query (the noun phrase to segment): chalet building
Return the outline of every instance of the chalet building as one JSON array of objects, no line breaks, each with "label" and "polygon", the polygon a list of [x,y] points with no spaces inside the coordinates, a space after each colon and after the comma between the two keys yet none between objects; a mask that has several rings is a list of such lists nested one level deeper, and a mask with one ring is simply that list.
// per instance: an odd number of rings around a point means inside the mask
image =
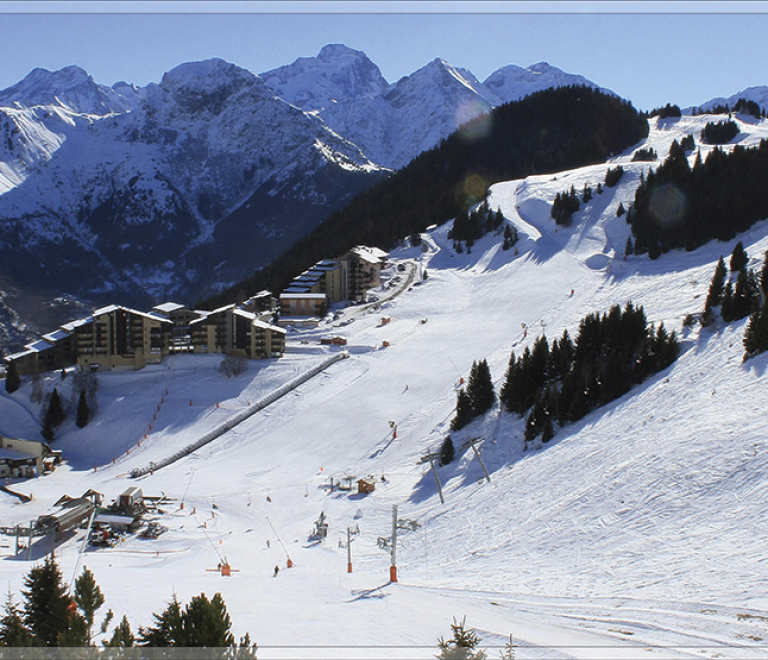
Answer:
[{"label": "chalet building", "polygon": [[[331,304],[343,301],[364,301],[368,290],[380,285],[380,273],[384,266],[387,253],[377,248],[370,248],[363,246],[357,246],[338,259],[321,261],[294,279],[282,294],[326,294],[326,303]],[[284,313],[283,297],[281,295],[281,313]]]},{"label": "chalet building", "polygon": [[200,317],[190,322],[190,331],[194,353],[231,353],[233,346],[233,318],[232,314],[237,305],[231,304],[209,312],[202,312]]},{"label": "chalet building", "polygon": [[260,320],[255,313],[240,309],[234,309],[232,313],[234,335],[231,353],[252,359],[264,359],[283,356],[285,350],[286,330]]},{"label": "chalet building", "polygon": [[172,322],[168,317],[152,312],[146,313],[120,306],[112,305],[94,311],[93,315],[82,322],[74,324],[73,330],[78,365],[84,369],[141,369],[147,364],[159,364],[169,351]]},{"label": "chalet building", "polygon": [[42,442],[10,438],[0,435],[0,478],[17,477],[28,478],[43,474],[51,470],[61,462],[61,451],[51,450],[49,446]]},{"label": "chalet building", "polygon": [[261,320],[270,319],[273,317],[277,308],[278,300],[273,296],[271,292],[267,290],[263,290],[245,301],[239,305],[240,308],[257,314]]},{"label": "chalet building", "polygon": [[301,326],[317,326],[327,312],[327,297],[325,293],[289,293],[285,292],[280,295],[280,317],[278,322],[280,326],[292,325]]},{"label": "chalet building", "polygon": [[347,265],[347,300],[364,301],[368,290],[380,286],[380,275],[385,263],[387,253],[377,248],[371,248],[363,246],[357,246],[339,259]]},{"label": "chalet building", "polygon": [[191,334],[191,322],[202,317],[202,313],[190,310],[180,304],[171,302],[167,302],[152,308],[152,313],[166,318],[173,324],[170,331],[169,350],[171,354],[183,352],[194,352],[194,347]]}]

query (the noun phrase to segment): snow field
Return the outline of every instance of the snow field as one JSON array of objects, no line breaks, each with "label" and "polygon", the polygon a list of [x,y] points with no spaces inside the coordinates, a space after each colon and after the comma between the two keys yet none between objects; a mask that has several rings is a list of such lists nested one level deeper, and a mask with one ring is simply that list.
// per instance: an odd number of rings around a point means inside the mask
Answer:
[{"label": "snow field", "polygon": [[[248,373],[230,380],[218,372],[219,356],[178,356],[142,371],[100,374],[99,416],[82,431],[67,420],[56,442],[71,462],[47,477],[16,485],[35,498],[24,506],[5,494],[0,501],[1,524],[25,523],[48,511],[64,492],[75,497],[91,487],[114,499],[130,484],[173,499],[159,519],[170,530],[154,542],[130,537],[113,549],[87,551],[83,561],[93,572],[118,620],[125,612],[134,628],[149,624],[175,592],[183,603],[197,593],[223,593],[238,636],[248,630],[260,646],[259,658],[430,658],[455,617],[477,629],[492,658],[513,632],[520,658],[761,658],[768,635],[764,527],[767,516],[765,355],[741,364],[744,322],[704,329],[682,329],[684,315],[701,311],[716,260],[741,239],[755,266],[768,248],[768,222],[727,243],[712,243],[692,253],[672,252],[654,260],[622,254],[629,231],[615,207],[631,202],[642,165],[629,163],[632,149],[609,164],[494,185],[489,203],[520,229],[517,252],[500,250],[501,236],[486,236],[469,253],[455,254],[445,225],[424,235],[425,248],[395,249],[392,261],[419,264],[429,276],[376,309],[349,308],[315,330],[289,331],[289,352],[281,360],[251,363]],[[582,316],[630,301],[643,306],[649,319],[679,333],[682,343],[679,361],[613,403],[560,430],[550,443],[523,449],[523,421],[498,409],[452,436],[457,447],[470,437],[484,437],[481,451],[492,478],[488,484],[471,449],[439,471],[446,503],[441,505],[424,453],[438,449],[450,426],[459,379],[467,377],[473,360],[487,359],[498,390],[512,349],[518,354],[544,331],[551,340],[567,329],[574,339]],[[194,454],[139,480],[126,479],[131,468],[172,454],[241,409],[326,358],[332,349],[317,346],[320,336],[347,336],[350,355]],[[0,392],[0,433],[36,438],[38,409],[29,402],[29,383],[12,396]],[[575,215],[572,227],[557,227],[547,215],[556,192],[592,185],[594,198]],[[32,560],[1,547],[0,572],[17,595],[28,570],[46,549],[41,542],[32,547]],[[398,584],[388,584],[390,557],[376,541],[391,534],[392,505],[401,518],[418,522],[418,529],[398,533]],[[702,129],[706,116],[653,127],[648,143],[664,158],[673,135]],[[366,495],[329,489],[330,478],[376,476],[376,492]],[[71,581],[83,533],[79,531],[55,549],[66,579]],[[616,188],[595,194],[607,168],[621,163],[627,171]],[[330,525],[327,541],[317,545],[308,535],[322,510]],[[360,527],[352,543],[353,573],[346,573],[346,528]],[[237,571],[228,579],[211,570],[224,559]],[[744,140],[766,133],[762,122]],[[142,434],[157,411],[151,434]]]}]

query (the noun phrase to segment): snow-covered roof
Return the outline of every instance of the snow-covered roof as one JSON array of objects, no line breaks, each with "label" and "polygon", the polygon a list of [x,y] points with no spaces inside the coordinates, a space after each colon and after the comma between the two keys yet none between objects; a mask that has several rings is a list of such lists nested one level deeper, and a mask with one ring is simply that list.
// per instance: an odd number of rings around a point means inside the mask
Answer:
[{"label": "snow-covered roof", "polygon": [[33,352],[41,352],[52,348],[56,345],[51,342],[41,339],[36,341],[26,345],[26,348],[30,349]]},{"label": "snow-covered roof", "polygon": [[308,271],[292,280],[292,283],[299,284],[314,284],[318,282],[322,274],[323,273],[317,272]]},{"label": "snow-covered roof", "polygon": [[162,314],[168,314],[181,309],[184,309],[184,305],[177,303],[171,302],[167,302],[162,304],[154,306],[152,310]]},{"label": "snow-covered roof", "polygon": [[238,312],[239,308],[234,304],[229,304],[216,309],[212,311],[204,310],[195,310],[195,313],[199,314],[201,317],[190,321],[190,326],[195,324],[200,323],[206,320],[211,316],[225,312],[228,310],[233,309]]},{"label": "snow-covered roof", "polygon": [[251,325],[262,329],[268,329],[274,332],[282,334],[287,334],[287,331],[284,329],[269,323],[255,319],[254,320]]},{"label": "snow-covered roof", "polygon": [[338,261],[330,260],[324,260],[314,265],[310,271],[320,272],[325,273],[332,270],[336,269],[340,265]]},{"label": "snow-covered roof", "polygon": [[235,309],[233,314],[245,318],[251,321],[251,326],[263,329],[268,329],[285,334],[286,331],[281,328],[259,319],[257,314],[240,309]]},{"label": "snow-covered roof", "polygon": [[94,519],[94,522],[104,524],[131,525],[135,520],[135,516],[130,516],[110,514],[102,514],[97,515]]},{"label": "snow-covered roof", "polygon": [[357,246],[350,251],[363,260],[369,263],[376,264],[387,258],[388,254],[379,248],[363,246]]},{"label": "snow-covered roof", "polygon": [[35,351],[28,349],[26,349],[10,355],[9,355],[4,358],[6,362],[10,362],[16,360],[21,359],[35,353]]},{"label": "snow-covered roof", "polygon": [[167,323],[173,323],[163,315],[152,312],[144,312],[130,308],[118,305],[109,305],[94,311],[93,316],[95,317],[121,310],[125,312],[160,322]]},{"label": "snow-covered roof", "polygon": [[233,311],[234,315],[248,319],[252,321],[256,319],[256,315],[254,313],[238,308]]},{"label": "snow-covered roof", "polygon": [[63,329],[59,329],[50,333],[43,335],[43,339],[50,342],[54,343],[61,340],[69,338],[71,335],[71,333]]},{"label": "snow-covered roof", "polygon": [[12,449],[9,449],[4,447],[0,447],[0,461],[5,460],[17,461],[22,460],[37,459],[37,457],[31,454]]},{"label": "snow-covered roof", "polygon": [[94,321],[94,317],[90,316],[85,318],[76,320],[60,326],[60,329],[66,332],[74,332],[75,328],[81,327]]},{"label": "snow-covered roof", "polygon": [[292,299],[297,300],[299,299],[322,300],[326,299],[326,293],[290,293],[284,292],[280,294],[280,299],[290,300]]}]

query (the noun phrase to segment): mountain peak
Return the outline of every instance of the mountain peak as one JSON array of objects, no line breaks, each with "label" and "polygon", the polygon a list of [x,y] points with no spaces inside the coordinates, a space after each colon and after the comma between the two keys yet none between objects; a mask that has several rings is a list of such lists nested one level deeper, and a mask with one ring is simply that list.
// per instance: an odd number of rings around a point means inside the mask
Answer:
[{"label": "mountain peak", "polygon": [[108,87],[97,84],[85,70],[74,64],[52,72],[43,68],[36,68],[18,83],[0,92],[0,106],[7,106],[17,104],[28,107],[42,105],[59,105],[66,106],[77,112],[93,114],[105,114],[111,112],[121,112],[127,109],[117,95]]},{"label": "mountain peak", "polygon": [[379,69],[362,51],[355,50],[342,44],[330,44],[323,47],[317,57],[305,57],[299,58],[291,64],[260,74],[266,85],[279,97],[305,111],[313,111],[360,98],[374,96],[382,93],[389,87]]},{"label": "mountain peak", "polygon": [[543,61],[524,68],[516,65],[507,65],[494,72],[484,81],[483,85],[496,95],[505,103],[518,100],[532,93],[550,88],[574,85],[585,85],[599,89],[605,93],[614,94],[611,90],[602,88],[580,75],[567,73],[547,62]]},{"label": "mountain peak", "polygon": [[188,112],[193,113],[206,109],[213,114],[219,114],[228,98],[247,85],[252,85],[258,81],[258,77],[246,70],[219,58],[213,58],[208,60],[184,63],[164,74],[160,86],[166,92],[170,94],[178,105]]},{"label": "mountain peak", "polygon": [[530,65],[526,70],[536,73],[542,73],[555,72],[564,73],[556,67],[554,67],[544,60],[535,64]]},{"label": "mountain peak", "polygon": [[348,56],[362,57],[367,59],[367,57],[363,51],[353,49],[343,44],[328,44],[322,48],[316,59],[323,61],[328,61],[336,58]]}]

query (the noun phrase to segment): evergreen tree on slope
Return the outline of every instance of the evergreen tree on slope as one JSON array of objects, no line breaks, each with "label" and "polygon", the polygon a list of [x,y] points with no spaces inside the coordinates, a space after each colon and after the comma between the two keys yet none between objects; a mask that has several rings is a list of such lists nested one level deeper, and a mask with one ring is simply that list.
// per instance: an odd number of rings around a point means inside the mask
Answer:
[{"label": "evergreen tree on slope", "polygon": [[484,359],[479,362],[474,362],[471,369],[468,381],[467,391],[472,403],[472,408],[473,416],[478,416],[484,414],[487,410],[491,408],[495,401],[495,394],[490,371],[486,360]]},{"label": "evergreen tree on slope", "polygon": [[22,613],[14,601],[10,589],[6,601],[4,614],[0,621],[0,646],[7,647],[26,647],[35,645],[35,640],[31,632],[24,623],[23,617]]},{"label": "evergreen tree on slope", "polygon": [[24,580],[26,590],[21,590],[25,601],[25,623],[33,634],[43,646],[57,646],[59,634],[67,631],[69,627],[69,620],[73,601],[67,594],[67,586],[64,582],[59,567],[55,561],[48,556],[43,564],[32,568]]},{"label": "evergreen tree on slope", "polygon": [[722,255],[718,262],[710,284],[703,315],[703,319],[704,325],[710,325],[713,319],[713,314],[712,309],[720,304],[722,299],[724,284],[727,273],[725,264]]}]

